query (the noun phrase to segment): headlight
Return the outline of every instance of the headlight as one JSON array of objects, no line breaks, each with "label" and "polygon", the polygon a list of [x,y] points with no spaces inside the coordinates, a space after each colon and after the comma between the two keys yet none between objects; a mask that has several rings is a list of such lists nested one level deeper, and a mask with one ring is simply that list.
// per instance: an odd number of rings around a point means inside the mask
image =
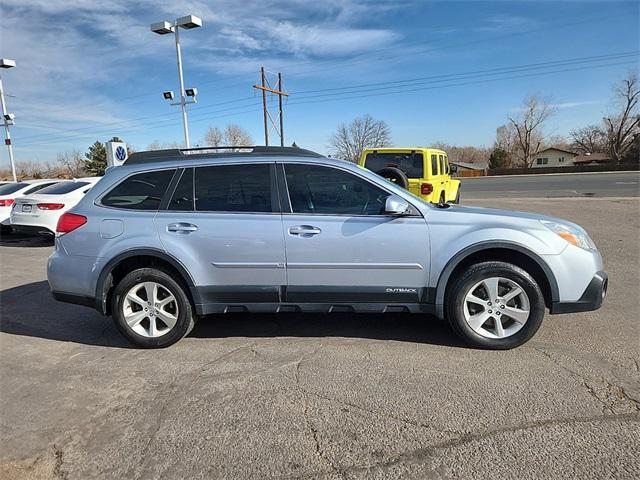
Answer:
[{"label": "headlight", "polygon": [[541,220],[541,223],[568,242],[586,250],[598,250],[594,242],[584,230],[566,224],[549,221]]}]

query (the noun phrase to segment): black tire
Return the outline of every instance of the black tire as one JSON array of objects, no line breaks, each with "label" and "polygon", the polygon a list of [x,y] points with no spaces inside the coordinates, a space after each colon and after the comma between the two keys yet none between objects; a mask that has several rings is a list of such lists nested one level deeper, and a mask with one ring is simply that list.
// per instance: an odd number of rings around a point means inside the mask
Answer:
[{"label": "black tire", "polygon": [[[137,346],[144,348],[163,348],[171,345],[185,336],[193,329],[195,322],[191,303],[186,293],[186,287],[176,281],[164,271],[153,268],[142,268],[133,271],[128,274],[119,282],[115,288],[112,300],[112,314],[116,327],[127,339]],[[148,281],[156,282],[171,293],[175,298],[178,311],[176,324],[165,334],[158,337],[146,337],[133,331],[126,322],[123,311],[124,297],[130,289],[139,283]]]},{"label": "black tire", "polygon": [[376,172],[379,175],[391,181],[397,185],[403,188],[408,189],[409,185],[409,181],[407,176],[401,169],[394,167],[386,167]]},{"label": "black tire", "polygon": [[[447,291],[445,316],[453,329],[465,342],[472,346],[487,349],[504,350],[514,348],[527,342],[538,330],[542,322],[545,311],[545,304],[543,295],[537,283],[526,271],[510,263],[494,261],[489,261],[472,265],[457,278]],[[465,299],[468,292],[474,285],[483,280],[493,277],[501,277],[513,281],[525,291],[529,304],[529,316],[520,329],[512,335],[502,338],[489,338],[474,331],[467,322],[464,315]]]},{"label": "black tire", "polygon": [[445,205],[446,203],[446,201],[445,192],[443,191],[440,196],[439,203],[441,205]]},{"label": "black tire", "polygon": [[452,202],[455,204],[459,204],[460,202],[460,190],[458,190],[454,201]]}]

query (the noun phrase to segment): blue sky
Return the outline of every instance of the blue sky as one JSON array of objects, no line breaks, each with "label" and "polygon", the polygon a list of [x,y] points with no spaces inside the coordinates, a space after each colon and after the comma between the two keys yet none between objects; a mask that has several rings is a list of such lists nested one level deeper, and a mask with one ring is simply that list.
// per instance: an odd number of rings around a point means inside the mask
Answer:
[{"label": "blue sky", "polygon": [[[118,135],[138,150],[153,142],[182,142],[181,118],[177,107],[170,107],[162,98],[161,91],[178,89],[172,36],[157,36],[149,31],[149,23],[191,13],[203,17],[203,28],[182,32],[186,85],[199,88],[199,104],[190,108],[191,144],[201,143],[207,127],[237,123],[249,131],[257,143],[263,143],[261,101],[250,85],[258,81],[260,67],[283,72],[285,89],[292,94],[285,105],[285,141],[326,153],[329,135],[339,125],[367,113],[390,124],[394,144],[426,145],[439,141],[463,145],[491,145],[497,127],[518,109],[524,97],[535,93],[552,98],[558,112],[548,123],[547,134],[567,135],[572,128],[598,122],[609,109],[611,85],[631,69],[638,69],[638,55],[613,56],[639,50],[639,2],[558,1],[554,2],[500,1],[496,2],[327,0],[320,2],[301,0],[130,1],[124,0],[2,0],[0,20],[0,56],[16,59],[18,67],[2,72],[9,109],[18,117],[12,131],[16,161],[50,161],[60,152],[77,149],[84,152],[91,143]],[[0,169],[9,166],[5,147],[1,147]]]}]

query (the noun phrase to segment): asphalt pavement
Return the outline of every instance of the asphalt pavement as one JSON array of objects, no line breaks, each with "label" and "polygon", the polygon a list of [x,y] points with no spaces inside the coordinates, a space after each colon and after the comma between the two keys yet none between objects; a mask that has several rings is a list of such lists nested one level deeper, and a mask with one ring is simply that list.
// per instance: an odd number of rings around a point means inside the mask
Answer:
[{"label": "asphalt pavement", "polygon": [[600,173],[525,175],[498,176],[461,178],[462,184],[461,196],[465,199],[504,198],[520,198],[583,197],[640,197],[640,172],[604,172]]},{"label": "asphalt pavement", "polygon": [[610,278],[609,293],[600,311],[547,317],[537,335],[525,345],[512,351],[483,351],[465,347],[443,322],[417,315],[257,315],[235,314],[203,319],[189,336],[168,349],[151,351],[132,348],[109,321],[90,309],[54,302],[46,284],[45,262],[52,249],[50,242],[13,236],[0,240],[0,477],[4,479],[262,479],[278,478],[367,479],[541,479],[640,479],[640,268],[640,199],[578,199],[561,201],[538,199],[504,199],[470,203],[530,210],[564,217],[585,226],[601,249]]}]

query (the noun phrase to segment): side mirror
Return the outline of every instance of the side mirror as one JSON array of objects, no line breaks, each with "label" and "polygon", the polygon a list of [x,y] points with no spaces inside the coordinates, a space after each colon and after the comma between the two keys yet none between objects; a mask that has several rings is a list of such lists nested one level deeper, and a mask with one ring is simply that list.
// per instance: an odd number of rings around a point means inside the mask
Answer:
[{"label": "side mirror", "polygon": [[397,216],[405,214],[409,208],[409,203],[398,195],[391,195],[386,199],[384,213],[391,215],[397,215]]}]

